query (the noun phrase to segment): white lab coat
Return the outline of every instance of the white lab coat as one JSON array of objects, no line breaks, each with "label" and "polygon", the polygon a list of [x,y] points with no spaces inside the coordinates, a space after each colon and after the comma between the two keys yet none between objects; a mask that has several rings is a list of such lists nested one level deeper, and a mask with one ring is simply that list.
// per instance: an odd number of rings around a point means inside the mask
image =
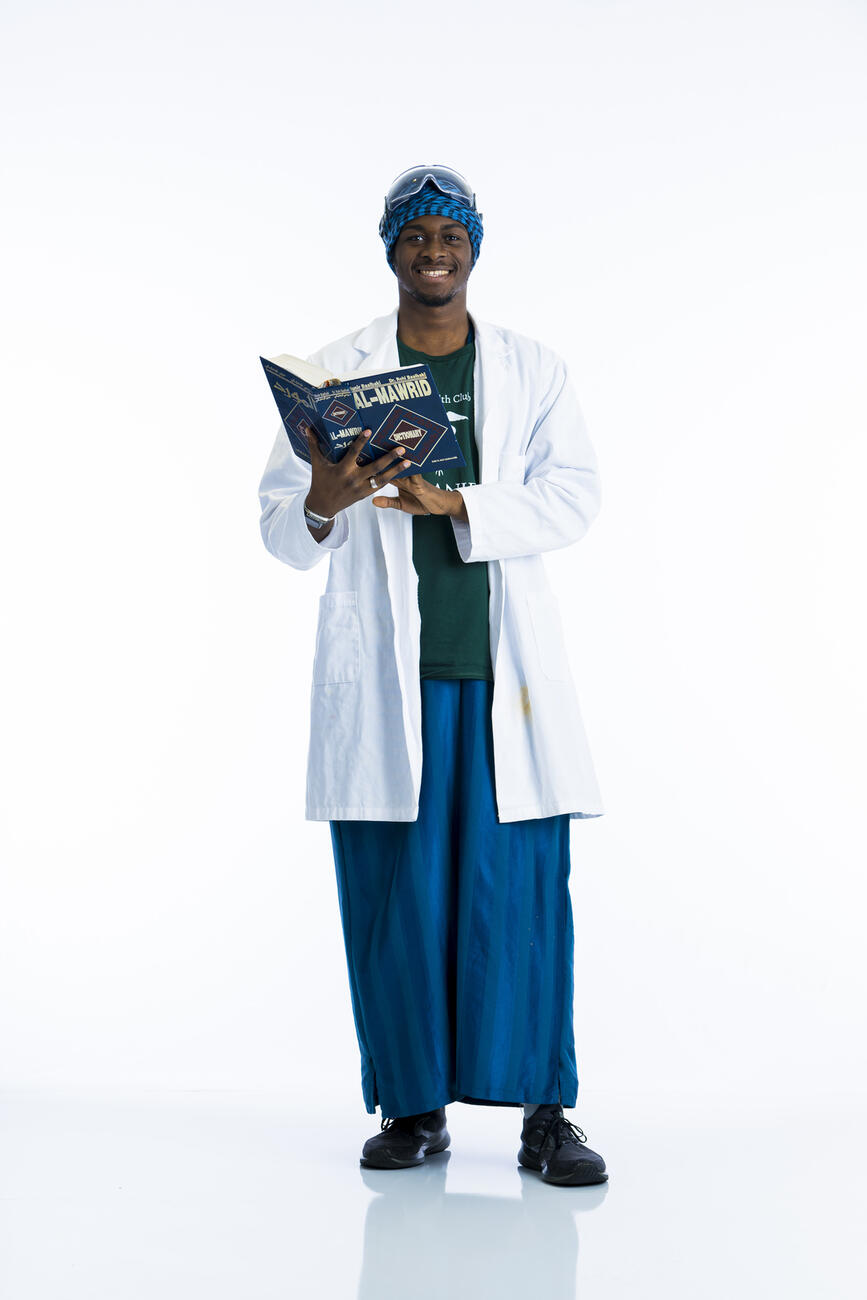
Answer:
[{"label": "white lab coat", "polygon": [[[557,599],[550,588],[541,553],[580,540],[600,508],[597,461],[563,359],[537,341],[471,316],[475,332],[475,427],[480,459],[480,483],[461,488],[469,523],[451,519],[462,561],[488,563],[490,647],[495,679],[492,710],[496,799],[500,823],[568,813],[572,818],[598,816],[604,812],[567,657]],[[261,530],[266,547],[277,559],[302,570],[329,558],[328,580],[320,601],[312,679],[306,802],[307,820],[416,820],[422,769],[419,608],[412,545],[413,516],[398,510],[374,507],[369,496],[340,512],[329,536],[318,543],[309,532],[302,513],[312,471],[294,454],[281,428],[260,484]],[[351,370],[379,371],[398,366],[397,309],[307,358],[339,375]],[[398,495],[392,482],[379,494]]]}]

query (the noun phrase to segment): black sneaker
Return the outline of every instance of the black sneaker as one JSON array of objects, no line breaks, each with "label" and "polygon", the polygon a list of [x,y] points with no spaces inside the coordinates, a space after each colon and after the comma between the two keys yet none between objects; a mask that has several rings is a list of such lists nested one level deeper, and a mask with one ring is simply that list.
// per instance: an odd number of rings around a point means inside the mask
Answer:
[{"label": "black sneaker", "polygon": [[360,1161],[362,1166],[384,1169],[406,1168],[423,1164],[426,1155],[443,1151],[450,1145],[450,1136],[446,1127],[445,1107],[419,1115],[381,1119],[381,1132],[365,1142]]},{"label": "black sneaker", "polygon": [[587,1140],[582,1130],[565,1118],[560,1103],[542,1105],[524,1122],[518,1160],[522,1166],[541,1173],[543,1181],[559,1185],[586,1185],[604,1182],[608,1179],[604,1158],[585,1145]]}]

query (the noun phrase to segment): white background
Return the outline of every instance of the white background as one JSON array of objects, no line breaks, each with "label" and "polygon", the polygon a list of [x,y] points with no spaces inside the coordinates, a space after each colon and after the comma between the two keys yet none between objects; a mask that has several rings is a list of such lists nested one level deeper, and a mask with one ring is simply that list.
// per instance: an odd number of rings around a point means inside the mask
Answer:
[{"label": "white background", "polygon": [[385,190],[396,172],[423,159],[449,162],[472,179],[487,230],[467,299],[475,314],[541,339],[568,359],[601,466],[603,512],[577,547],[549,555],[607,815],[572,825],[579,1109],[619,1093],[803,1100],[805,1111],[863,1089],[864,727],[865,384],[865,8],[852,0],[668,0],[451,6],[156,3],[10,6],[5,23],[2,89],[7,182],[3,210],[3,671],[2,1084],[14,1089],[266,1089],[301,1106],[315,1095],[364,1118],[328,827],[303,821],[310,664],[324,565],[303,574],[275,562],[260,542],[256,490],[278,423],[257,355],[304,354],[391,309],[397,290],[376,230]]}]

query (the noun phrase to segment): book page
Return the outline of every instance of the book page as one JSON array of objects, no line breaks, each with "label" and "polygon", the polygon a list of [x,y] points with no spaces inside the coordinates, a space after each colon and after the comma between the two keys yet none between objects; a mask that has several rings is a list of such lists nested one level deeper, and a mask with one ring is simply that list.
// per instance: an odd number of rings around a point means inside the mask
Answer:
[{"label": "book page", "polygon": [[281,354],[276,356],[268,358],[271,362],[296,375],[307,383],[320,388],[325,382],[336,378],[333,373],[321,367],[297,357],[287,354]]},{"label": "book page", "polygon": [[[287,354],[280,354],[267,359],[296,375],[309,384],[319,387],[332,382],[342,382],[381,372],[381,367],[367,368],[346,371],[338,378],[333,372],[297,357]],[[411,369],[412,365],[394,367],[395,372],[406,369]]]}]

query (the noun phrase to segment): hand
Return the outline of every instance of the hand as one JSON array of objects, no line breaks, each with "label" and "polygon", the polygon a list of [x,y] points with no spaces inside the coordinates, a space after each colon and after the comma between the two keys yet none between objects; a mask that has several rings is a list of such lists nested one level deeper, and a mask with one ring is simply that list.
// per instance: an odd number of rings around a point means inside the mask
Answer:
[{"label": "hand", "polygon": [[447,515],[469,522],[463,498],[458,490],[445,490],[438,488],[425,479],[422,474],[413,474],[401,479],[397,484],[399,496],[373,497],[373,504],[381,508],[395,508],[414,515]]},{"label": "hand", "polygon": [[[398,447],[363,465],[358,465],[358,458],[372,434],[371,430],[364,430],[350,445],[340,461],[334,463],[325,457],[319,447],[315,434],[308,427],[306,431],[311,458],[312,481],[305,503],[312,512],[331,517],[348,506],[372,494],[410,465],[409,461],[400,459],[406,449]],[[378,486],[372,489],[369,480],[374,476]]]}]

